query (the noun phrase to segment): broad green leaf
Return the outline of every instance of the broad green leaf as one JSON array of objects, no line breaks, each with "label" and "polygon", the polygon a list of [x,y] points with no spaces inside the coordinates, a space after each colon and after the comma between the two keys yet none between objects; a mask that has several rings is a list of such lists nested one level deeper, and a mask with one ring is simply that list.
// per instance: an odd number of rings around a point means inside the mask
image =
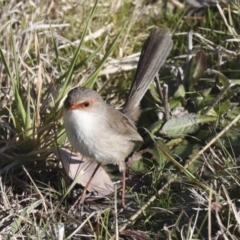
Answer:
[{"label": "broad green leaf", "polygon": [[197,111],[202,110],[206,107],[207,107],[212,104],[212,103],[215,99],[216,97],[210,94],[211,95],[209,95],[205,97],[197,95],[199,96],[197,97],[192,99],[196,105],[197,107]]},{"label": "broad green leaf", "polygon": [[[155,143],[153,147],[148,150],[148,152],[152,154],[152,157],[157,163],[160,167],[164,167],[167,162],[169,161],[168,157],[164,153],[162,150],[163,148],[165,152],[167,152],[171,157],[172,153],[169,149],[164,143],[162,140],[157,140],[157,146]],[[161,148],[158,147],[161,146]]]},{"label": "broad green leaf", "polygon": [[164,122],[162,121],[158,121],[156,122],[149,127],[148,129],[151,133],[152,134],[154,135],[155,133],[159,132],[160,128],[163,126]]},{"label": "broad green leaf", "polygon": [[182,107],[182,100],[184,100],[180,97],[173,97],[175,98],[171,98],[169,101],[170,109],[174,109],[180,107]]},{"label": "broad green leaf", "polygon": [[130,172],[135,174],[138,173],[143,173],[148,171],[149,169],[149,167],[147,167],[147,164],[145,164],[146,159],[143,160],[142,155],[143,154],[135,153],[134,152],[133,156],[130,157],[130,160],[129,158],[127,164],[129,168]]},{"label": "broad green leaf", "polygon": [[178,88],[174,94],[174,97],[177,97],[184,98],[186,93],[185,90],[184,86],[182,85],[184,84],[180,84],[178,87]]},{"label": "broad green leaf", "polygon": [[[174,155],[179,157],[179,161],[183,162],[184,164],[186,161],[186,159],[191,159],[192,156],[196,155],[201,148],[202,147],[201,144],[198,144],[197,141],[187,140],[185,139],[179,143],[173,151],[173,153]],[[194,174],[197,171],[201,168],[203,163],[202,159],[198,159],[192,163],[188,168],[188,172],[189,171]]]},{"label": "broad green leaf", "polygon": [[228,112],[231,105],[230,101],[228,100],[223,102],[222,102],[218,104],[215,108],[215,110],[218,114],[220,117],[223,113],[224,114]]},{"label": "broad green leaf", "polygon": [[198,131],[200,126],[200,123],[204,123],[209,122],[216,121],[216,118],[212,117],[204,116],[199,116],[195,114],[186,114],[183,116],[171,119],[165,123],[161,131],[161,133],[169,137],[174,138],[183,137],[187,135],[192,134]]}]

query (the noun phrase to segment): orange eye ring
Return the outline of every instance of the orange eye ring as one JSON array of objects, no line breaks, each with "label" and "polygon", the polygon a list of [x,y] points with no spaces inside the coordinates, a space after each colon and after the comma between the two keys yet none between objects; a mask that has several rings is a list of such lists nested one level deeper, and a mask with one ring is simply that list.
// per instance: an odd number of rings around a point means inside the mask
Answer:
[{"label": "orange eye ring", "polygon": [[78,103],[69,103],[69,106],[67,107],[68,111],[70,111],[78,109],[82,109],[82,110],[86,109],[92,105],[93,101],[92,99],[82,102]]}]

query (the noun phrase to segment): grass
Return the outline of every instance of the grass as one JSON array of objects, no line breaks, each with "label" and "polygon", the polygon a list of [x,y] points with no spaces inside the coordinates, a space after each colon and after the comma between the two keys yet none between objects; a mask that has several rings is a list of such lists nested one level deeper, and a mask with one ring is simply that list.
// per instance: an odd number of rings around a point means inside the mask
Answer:
[{"label": "grass", "polygon": [[[184,14],[184,9],[176,9],[168,2],[166,14],[163,10],[164,5],[160,0],[153,3],[124,1],[86,1],[80,4],[73,1],[65,1],[51,2],[43,0],[38,3],[13,1],[1,1],[0,6],[2,10],[0,16],[1,26],[0,53],[1,61],[0,70],[1,96],[0,120],[0,207],[0,235],[2,239],[58,239],[63,222],[64,239],[239,239],[239,124],[240,111],[239,106],[239,7],[233,3],[203,10],[202,18],[192,18]],[[76,198],[75,194],[81,187],[72,182],[66,175],[60,162],[52,152],[53,147],[71,148],[66,138],[61,115],[62,99],[70,88],[77,85],[90,87],[98,91],[108,103],[120,108],[124,102],[133,78],[137,60],[134,54],[139,52],[151,28],[155,26],[171,28],[174,45],[166,65],[160,72],[160,88],[154,83],[142,101],[142,114],[138,124],[139,130],[144,139],[144,144],[134,157],[129,172],[127,201],[130,205],[130,210],[118,213],[114,207],[115,196],[97,200],[92,196],[81,206],[71,208]],[[117,180],[119,176],[112,166],[108,166],[108,173]],[[170,109],[170,120],[166,116],[168,104]],[[193,30],[193,41],[186,33]],[[167,98],[161,98],[160,89]],[[188,50],[192,42],[193,50]],[[127,59],[132,56],[131,62]]]}]

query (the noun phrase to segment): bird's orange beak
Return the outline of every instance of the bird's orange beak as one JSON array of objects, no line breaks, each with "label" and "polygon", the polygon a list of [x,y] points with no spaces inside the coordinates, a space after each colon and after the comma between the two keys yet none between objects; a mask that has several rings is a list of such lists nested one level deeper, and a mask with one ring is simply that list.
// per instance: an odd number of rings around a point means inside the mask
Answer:
[{"label": "bird's orange beak", "polygon": [[67,109],[68,113],[69,112],[78,108],[78,105],[76,104],[70,104]]}]

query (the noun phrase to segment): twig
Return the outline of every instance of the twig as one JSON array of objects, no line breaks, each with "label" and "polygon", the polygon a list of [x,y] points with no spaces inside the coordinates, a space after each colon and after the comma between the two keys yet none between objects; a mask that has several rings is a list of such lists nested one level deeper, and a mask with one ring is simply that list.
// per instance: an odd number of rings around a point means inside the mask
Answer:
[{"label": "twig", "polygon": [[91,213],[82,223],[75,231],[66,238],[66,240],[68,239],[72,239],[70,238],[76,233],[85,225],[88,220],[89,222],[89,220],[92,216],[96,214],[96,211],[95,211]]},{"label": "twig", "polygon": [[65,231],[64,223],[59,223],[58,228],[58,240],[63,240],[64,238],[64,229]]},{"label": "twig", "polygon": [[23,169],[27,175],[34,186],[36,190],[40,196],[42,200],[43,205],[45,210],[46,215],[47,213],[47,207],[45,201],[45,199],[39,190],[37,186],[26,169],[23,165],[22,168],[23,166]]},{"label": "twig", "polygon": [[160,81],[159,76],[157,73],[155,80],[157,88],[158,93],[161,101],[164,102],[164,100],[162,88],[160,84]]},{"label": "twig", "polygon": [[114,211],[115,227],[115,239],[118,240],[119,238],[118,223],[118,217],[117,202],[117,188],[118,190],[117,185],[116,183],[114,186]]},{"label": "twig", "polygon": [[165,115],[165,119],[167,122],[170,118],[170,112],[168,100],[168,86],[169,85],[165,84],[163,86],[163,91],[164,103]]},{"label": "twig", "polygon": [[219,4],[218,2],[216,5],[219,11],[220,15],[221,15],[223,20],[229,31],[229,32],[235,36],[237,35],[237,34],[234,28],[229,25],[226,18],[224,13],[220,5]]},{"label": "twig", "polygon": [[193,41],[192,43],[193,37],[193,32],[192,30],[188,32],[187,35],[188,50],[187,61],[188,62],[192,59],[193,55],[192,56],[193,46]]}]

